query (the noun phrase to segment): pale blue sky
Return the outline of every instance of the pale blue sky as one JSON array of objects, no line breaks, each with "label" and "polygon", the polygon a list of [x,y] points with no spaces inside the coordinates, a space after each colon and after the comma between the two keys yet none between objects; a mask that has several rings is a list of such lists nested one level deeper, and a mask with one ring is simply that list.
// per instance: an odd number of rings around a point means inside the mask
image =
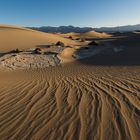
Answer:
[{"label": "pale blue sky", "polygon": [[0,24],[8,24],[26,26],[53,26],[68,25],[81,26],[79,27],[88,26],[92,27],[111,26],[115,26],[133,24],[139,24],[140,22],[140,0],[0,0]]}]

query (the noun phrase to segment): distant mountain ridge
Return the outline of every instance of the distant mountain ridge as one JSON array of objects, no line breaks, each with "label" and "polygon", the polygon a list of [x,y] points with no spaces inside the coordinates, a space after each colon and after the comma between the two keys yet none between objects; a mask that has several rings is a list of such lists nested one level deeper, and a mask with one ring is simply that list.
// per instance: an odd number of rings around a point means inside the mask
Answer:
[{"label": "distant mountain ridge", "polygon": [[95,30],[95,31],[102,32],[126,32],[140,30],[140,24],[136,24],[138,25],[128,25],[124,26],[112,27],[103,27],[99,28],[85,27],[79,27],[69,26],[65,26],[53,27],[49,26],[35,27],[26,27],[34,30],[43,31],[41,32],[56,33],[68,33],[72,32],[79,33],[83,33]]},{"label": "distant mountain ridge", "polygon": [[107,27],[95,28],[96,31],[101,32],[126,32],[140,30],[140,24],[136,24],[138,25],[128,25],[124,26],[112,27]]},{"label": "distant mountain ridge", "polygon": [[71,32],[80,33],[88,32],[93,30],[93,28],[89,27],[81,27],[67,26],[54,27],[48,26],[43,26],[41,27],[28,27],[28,28],[40,31],[44,32],[55,33],[67,33]]}]

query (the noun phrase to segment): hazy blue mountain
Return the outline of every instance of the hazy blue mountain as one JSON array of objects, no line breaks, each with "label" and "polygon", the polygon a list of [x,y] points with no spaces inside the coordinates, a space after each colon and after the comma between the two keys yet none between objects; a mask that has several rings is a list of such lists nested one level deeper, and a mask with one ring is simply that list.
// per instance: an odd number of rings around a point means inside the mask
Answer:
[{"label": "hazy blue mountain", "polygon": [[48,26],[44,26],[40,27],[29,27],[27,28],[33,29],[44,32],[49,32],[54,33],[58,32],[56,33],[60,32],[61,33],[66,33],[73,32],[80,33],[87,32],[93,30],[93,28],[89,27],[81,27],[67,26],[54,27]]},{"label": "hazy blue mountain", "polygon": [[103,32],[126,32],[133,31],[140,30],[140,24],[136,24],[138,25],[129,25],[125,26],[111,27],[107,27],[95,28],[96,31]]},{"label": "hazy blue mountain", "polygon": [[81,27],[67,26],[53,27],[49,26],[35,27],[26,27],[28,28],[44,32],[55,33],[59,33],[57,32],[63,33],[67,33],[71,32],[82,33],[92,31],[94,30],[100,32],[126,32],[140,30],[140,24],[136,24],[138,25],[129,25],[125,26],[111,27],[103,27],[99,28],[85,27]]}]

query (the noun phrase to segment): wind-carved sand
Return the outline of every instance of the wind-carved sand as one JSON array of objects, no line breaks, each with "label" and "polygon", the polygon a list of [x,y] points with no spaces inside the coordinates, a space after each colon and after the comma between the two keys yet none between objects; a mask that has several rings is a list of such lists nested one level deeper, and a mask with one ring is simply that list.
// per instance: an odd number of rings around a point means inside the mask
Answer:
[{"label": "wind-carved sand", "polygon": [[[53,46],[56,48],[55,51],[48,51],[47,48],[45,52],[39,52],[42,54],[34,54],[34,51],[30,50],[31,51],[26,51],[19,53],[8,53],[0,57],[0,70],[14,70],[27,69],[31,69],[44,68],[52,66],[56,66],[60,64],[64,64],[69,62],[73,62],[77,60],[83,59],[88,57],[96,55],[105,50],[110,49],[110,47],[103,47],[95,48],[89,47],[87,50],[85,47],[79,48],[81,49],[71,48],[66,48],[59,46]],[[48,49],[51,50],[53,49]]]},{"label": "wind-carved sand", "polygon": [[49,33],[45,33],[28,29],[24,28],[11,26],[5,25],[0,25],[0,51],[5,52],[10,51],[17,48],[24,49],[34,48],[38,46],[39,45],[49,45],[53,43],[55,43],[59,41],[63,42],[66,45],[78,45],[81,43],[68,39],[64,38],[58,35]]},{"label": "wind-carved sand", "polygon": [[[75,48],[64,48],[59,55],[65,60],[69,60],[74,59],[73,61],[65,63],[55,66],[46,68],[30,69],[3,71],[0,72],[0,139],[5,140],[59,140],[139,140],[140,136],[140,67],[138,64],[134,66],[129,65],[119,66],[120,65],[112,66],[95,65],[93,62],[95,58],[91,57],[84,59],[78,59],[75,61],[75,57],[71,57],[78,53]],[[26,54],[26,57],[29,56],[32,62],[35,58],[40,61],[43,55],[43,61],[47,62],[49,56],[42,54]],[[22,61],[26,61],[25,54],[19,53],[13,58],[9,60],[13,62],[15,58]],[[83,48],[78,51],[83,51],[84,54]],[[92,51],[88,49],[86,51]],[[44,60],[44,56],[47,58]],[[92,62],[89,64],[86,62]]]},{"label": "wind-carved sand", "polygon": [[106,33],[99,33],[95,31],[89,31],[91,32],[81,33],[69,33],[63,34],[59,34],[60,36],[67,37],[80,38],[109,38],[113,35],[110,35]]}]

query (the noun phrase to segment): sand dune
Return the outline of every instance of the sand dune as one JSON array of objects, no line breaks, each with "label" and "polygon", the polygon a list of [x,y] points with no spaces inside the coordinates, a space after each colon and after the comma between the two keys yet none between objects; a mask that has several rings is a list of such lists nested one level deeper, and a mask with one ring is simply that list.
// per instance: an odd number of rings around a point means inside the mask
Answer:
[{"label": "sand dune", "polygon": [[13,140],[17,139],[24,140],[28,139],[41,140],[49,139],[50,140],[88,140],[86,139],[95,140],[139,140],[140,134],[140,93],[139,89],[140,85],[140,71],[139,67],[131,67],[127,68],[115,67],[104,67],[88,66],[77,63],[70,63],[64,66],[52,67],[45,69],[25,71],[17,71],[2,73],[0,73],[1,80],[0,81],[0,139],[6,140],[7,139]]},{"label": "sand dune", "polygon": [[93,38],[91,37],[96,38],[106,38],[111,37],[111,35],[106,33],[100,33],[95,31],[92,31],[85,33],[82,35],[81,36],[89,37],[90,39],[90,37]]},{"label": "sand dune", "polygon": [[[134,63],[133,61],[139,59],[138,51],[139,51],[139,36],[136,40],[128,37],[125,44],[134,45],[137,41],[135,53],[129,53],[134,49],[130,49],[126,58],[134,58],[129,56],[132,54],[136,56],[133,60],[127,63],[125,58],[122,66],[119,65],[126,56],[121,52],[118,56],[113,54],[111,58],[106,55],[101,54],[98,56],[91,57],[84,59],[75,60],[75,55],[83,56],[92,55],[105,48],[98,46],[99,50],[94,46],[85,49],[84,46],[76,50],[76,46],[72,48],[68,47],[67,48],[54,46],[46,51],[53,55],[49,56],[46,52],[41,52],[41,54],[35,54],[31,52],[23,52],[16,54],[7,54],[0,57],[0,67],[3,66],[3,71],[0,70],[0,140],[139,140],[140,138],[140,62]],[[0,51],[8,51],[12,49],[18,48],[22,49],[31,48],[37,45],[58,42],[56,41],[61,41],[69,45],[77,45],[77,42],[59,36],[59,35],[43,33],[23,28],[10,26],[0,25]],[[116,38],[114,45],[122,45],[124,41],[124,38],[119,41]],[[51,67],[57,63],[56,56],[57,52],[61,61],[60,65]],[[109,41],[109,46],[114,43]],[[103,63],[106,59],[107,56],[107,63]],[[11,70],[6,71],[6,67]],[[87,33],[90,35],[94,33]],[[117,61],[116,65],[113,63]],[[18,69],[19,67],[24,69]],[[46,66],[51,66],[47,68]]]},{"label": "sand dune", "polygon": [[0,25],[0,51],[4,51],[2,52],[8,51],[12,51],[10,50],[18,48],[21,49],[27,49],[31,48],[36,47],[39,45],[49,45],[56,42],[61,41],[67,45],[73,45],[80,44],[76,42],[62,37],[58,35],[48,33],[44,33],[36,31],[35,31],[28,29],[14,26],[4,25]]},{"label": "sand dune", "polygon": [[72,33],[62,34],[60,35],[64,37],[68,37],[72,36],[74,38],[107,38],[111,37],[111,35],[106,33],[101,33],[94,31],[89,31],[91,32],[81,33]]},{"label": "sand dune", "polygon": [[73,48],[67,48],[65,49],[61,52],[62,53],[58,55],[59,59],[60,57],[61,63],[66,63],[71,62],[75,60],[74,57],[76,50]]}]

